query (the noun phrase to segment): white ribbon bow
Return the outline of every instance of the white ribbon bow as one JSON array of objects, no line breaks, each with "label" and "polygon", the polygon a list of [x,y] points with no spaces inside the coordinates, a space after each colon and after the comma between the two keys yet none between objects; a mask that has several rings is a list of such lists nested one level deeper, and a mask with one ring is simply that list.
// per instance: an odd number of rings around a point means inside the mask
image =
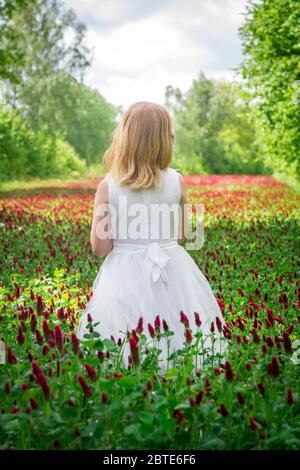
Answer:
[{"label": "white ribbon bow", "polygon": [[167,276],[165,268],[170,258],[165,251],[158,242],[150,243],[147,249],[146,255],[149,262],[150,263],[152,278],[154,282],[157,282],[160,276],[164,282],[167,282]]}]

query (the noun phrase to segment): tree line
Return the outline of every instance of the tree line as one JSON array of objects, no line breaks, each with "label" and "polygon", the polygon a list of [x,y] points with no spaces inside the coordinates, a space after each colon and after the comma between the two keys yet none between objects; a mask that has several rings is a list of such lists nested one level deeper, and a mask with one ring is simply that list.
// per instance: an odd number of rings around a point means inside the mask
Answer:
[{"label": "tree line", "polygon": [[[87,86],[84,82],[85,73],[92,63],[92,54],[86,43],[86,28],[73,11],[58,0],[4,0],[0,5],[0,90],[1,94],[0,117],[0,179],[60,176],[83,173],[90,165],[100,162],[105,149],[109,146],[113,131],[123,109],[112,105],[98,91]],[[237,70],[240,76],[238,81],[225,81],[210,79],[201,72],[185,93],[169,84],[165,91],[165,105],[173,116],[176,133],[174,165],[184,172],[201,173],[267,173],[280,172],[299,176],[300,162],[300,52],[299,39],[300,5],[298,0],[249,0],[243,24],[240,31],[244,59]]]},{"label": "tree line", "polygon": [[91,62],[91,52],[85,43],[86,27],[78,19],[73,11],[64,7],[63,3],[57,0],[5,0],[0,7],[0,28],[1,32],[0,67],[1,93],[2,103],[0,109],[0,179],[22,178],[32,176],[44,177],[53,176],[62,176],[84,172],[86,166],[99,161],[109,143],[120,109],[113,106],[97,91],[85,85],[83,80],[85,73]]},{"label": "tree line", "polygon": [[168,86],[165,93],[166,106],[173,112],[176,128],[175,164],[189,172],[226,173],[275,173],[299,178],[300,167],[300,0],[250,0],[247,5],[244,22],[239,31],[242,43],[243,59],[237,70],[240,79],[235,82],[225,82],[208,79],[202,72],[193,82],[189,90],[183,94],[180,89]]}]

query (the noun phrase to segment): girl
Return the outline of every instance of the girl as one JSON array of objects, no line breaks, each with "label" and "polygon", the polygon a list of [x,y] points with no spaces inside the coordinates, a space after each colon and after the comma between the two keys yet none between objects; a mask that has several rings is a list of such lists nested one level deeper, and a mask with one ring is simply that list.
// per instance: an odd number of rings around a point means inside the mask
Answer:
[{"label": "girl", "polygon": [[[212,344],[211,332],[217,322],[220,331],[225,323],[217,301],[206,278],[182,245],[186,240],[186,231],[187,220],[185,208],[187,200],[183,177],[175,170],[169,167],[172,159],[174,137],[170,115],[162,105],[149,102],[138,102],[128,107],[114,133],[111,145],[103,157],[109,172],[100,183],[96,193],[90,239],[94,254],[105,259],[93,284],[93,292],[80,321],[77,334],[80,340],[89,332],[90,318],[95,324],[94,331],[98,331],[102,338],[124,339],[125,334],[127,338],[139,323],[138,333],[143,326],[143,333],[149,336],[154,334],[151,327],[161,328],[160,321],[164,320],[164,327],[174,332],[168,349],[165,341],[160,341],[159,347],[162,351],[160,357],[161,371],[166,368],[168,354],[182,347],[187,338],[191,339],[199,327],[207,339],[205,345],[209,350],[214,346],[220,348],[218,344],[219,332]],[[128,366],[128,357],[132,351],[126,341],[123,357],[124,365]]]}]

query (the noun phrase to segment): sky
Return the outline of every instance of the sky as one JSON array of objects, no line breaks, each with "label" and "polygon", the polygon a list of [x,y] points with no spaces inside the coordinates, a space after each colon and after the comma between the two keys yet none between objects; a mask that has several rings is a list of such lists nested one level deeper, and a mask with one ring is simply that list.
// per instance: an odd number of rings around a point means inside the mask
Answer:
[{"label": "sky", "polygon": [[241,47],[238,29],[243,21],[247,0],[65,0],[66,6],[72,8],[87,27],[86,43],[93,51],[93,62],[86,75],[85,81],[88,85],[98,89],[102,96],[116,106],[120,105],[125,109],[135,101],[153,101],[164,105],[165,88],[169,85],[180,88],[182,92],[186,92],[202,70],[207,77],[222,79],[238,79],[234,69],[241,62]]}]

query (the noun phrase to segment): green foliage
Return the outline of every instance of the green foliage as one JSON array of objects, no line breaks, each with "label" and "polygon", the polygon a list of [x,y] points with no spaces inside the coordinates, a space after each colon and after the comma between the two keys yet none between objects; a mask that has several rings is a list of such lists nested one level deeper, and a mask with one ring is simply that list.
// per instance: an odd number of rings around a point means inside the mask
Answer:
[{"label": "green foliage", "polygon": [[85,43],[86,26],[79,21],[73,11],[65,8],[59,0],[7,0],[0,7],[1,42],[4,46],[0,51],[1,64],[0,69],[1,89],[6,109],[18,110],[18,114],[2,115],[1,131],[7,142],[2,142],[1,167],[5,169],[1,176],[2,181],[11,178],[65,176],[73,172],[81,173],[85,165],[78,155],[89,164],[100,162],[101,157],[108,145],[114,128],[117,109],[108,103],[99,92],[84,85],[82,77],[90,62],[91,54]]},{"label": "green foliage", "polygon": [[[71,74],[82,78],[83,73],[90,64],[90,52],[85,43],[86,26],[78,20],[73,11],[65,8],[60,0],[27,0],[24,2],[20,2],[12,9],[10,21],[10,29],[13,35],[13,43],[9,43],[10,37],[7,40],[9,47],[20,52],[25,59],[20,64],[18,60],[11,64],[12,72],[21,79],[16,83],[12,83],[8,92],[11,103],[20,101],[26,103],[23,96],[26,92],[26,85],[41,80],[60,71]],[[69,41],[65,41],[68,34]]]},{"label": "green foliage", "polygon": [[34,176],[42,177],[57,176],[64,176],[75,172],[79,173],[83,171],[85,167],[85,163],[77,155],[75,151],[69,144],[65,143],[58,139],[50,138],[45,131],[41,130],[36,133],[31,130],[20,115],[16,112],[6,111],[0,108],[0,180],[5,181],[12,179],[21,179]]},{"label": "green foliage", "polygon": [[19,40],[19,32],[15,27],[14,29],[12,18],[17,9],[22,6],[23,8],[30,4],[34,0],[2,0],[0,4],[0,79],[8,80],[12,83],[20,82],[20,78],[18,73],[16,73],[15,66],[17,63],[19,67],[24,64],[25,60],[24,50],[16,48],[15,42]]},{"label": "green foliage", "polygon": [[184,171],[191,173],[248,173],[252,174],[264,172],[265,169],[259,156],[259,149],[256,143],[256,135],[255,124],[251,109],[242,101],[242,90],[238,84],[229,82],[220,82],[208,79],[201,73],[198,79],[194,81],[191,87],[184,96],[180,91],[169,86],[166,91],[166,105],[173,111],[175,123],[176,137],[174,163]]},{"label": "green foliage", "polygon": [[22,113],[32,129],[36,131],[42,127],[52,136],[59,135],[72,145],[78,154],[90,164],[99,160],[108,145],[115,125],[116,109],[103,98],[98,91],[89,88],[75,78],[62,72],[60,72],[29,83],[26,87],[26,92],[23,97],[27,105],[22,105]]},{"label": "green foliage", "polygon": [[265,0],[261,1],[249,1],[245,23],[240,30],[242,40],[244,56],[241,71],[247,83],[250,97],[257,104],[257,116],[259,121],[260,137],[268,162],[278,171],[298,174],[300,169],[300,44],[299,40],[300,22],[300,4],[298,0]]},{"label": "green foliage", "polygon": [[[23,120],[16,113],[10,112],[6,112],[0,108],[0,176],[1,180],[6,180],[14,178],[20,178],[25,177],[30,174],[32,161],[38,161],[38,165],[35,170],[38,176],[40,173],[40,167],[44,166],[37,157],[40,149],[38,139],[32,131],[28,128]],[[41,155],[41,159],[45,158],[45,154]]]},{"label": "green foliage", "polygon": [[80,158],[73,147],[68,143],[58,138],[55,142],[55,156],[52,164],[53,170],[50,176],[59,176],[66,175],[70,174],[74,176],[83,173],[86,167],[85,161]]}]

